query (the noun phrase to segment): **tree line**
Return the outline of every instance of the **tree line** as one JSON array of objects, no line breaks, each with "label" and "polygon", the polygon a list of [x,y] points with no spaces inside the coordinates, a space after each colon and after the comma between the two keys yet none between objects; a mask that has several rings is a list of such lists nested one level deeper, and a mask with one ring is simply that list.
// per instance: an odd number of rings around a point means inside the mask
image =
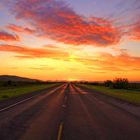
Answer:
[{"label": "tree line", "polygon": [[116,89],[133,89],[140,90],[140,83],[133,82],[129,82],[127,78],[116,78],[113,80],[106,80],[103,82],[83,82],[81,83],[91,84],[89,85],[103,86]]}]

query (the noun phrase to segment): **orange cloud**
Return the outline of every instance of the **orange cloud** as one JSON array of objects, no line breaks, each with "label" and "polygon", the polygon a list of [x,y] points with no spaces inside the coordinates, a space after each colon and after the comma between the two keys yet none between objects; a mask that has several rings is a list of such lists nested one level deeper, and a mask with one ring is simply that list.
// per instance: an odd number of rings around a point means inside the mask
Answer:
[{"label": "orange cloud", "polygon": [[0,45],[0,51],[7,52],[12,52],[20,55],[16,56],[16,57],[23,58],[40,58],[44,57],[49,58],[51,57],[54,58],[67,57],[68,55],[68,53],[62,51],[58,51],[57,49],[57,51],[53,50],[53,51],[43,48],[38,49],[36,48],[24,47],[20,46],[6,45]]},{"label": "orange cloud", "polygon": [[31,34],[35,33],[35,30],[25,27],[27,28],[24,28],[24,27],[13,24],[10,24],[6,27],[9,29],[16,32],[26,33]]},{"label": "orange cloud", "polygon": [[87,68],[91,70],[101,71],[105,72],[104,71],[110,72],[109,71],[119,72],[124,71],[140,71],[140,57],[137,57],[131,56],[125,53],[119,54],[121,55],[114,56],[110,54],[106,53],[102,54],[98,57],[93,59],[89,58],[83,59],[85,58],[77,58],[77,62],[78,61],[84,64]]},{"label": "orange cloud", "polygon": [[130,35],[131,33],[131,39],[138,40],[140,40],[140,20],[134,27],[131,32]]},{"label": "orange cloud", "polygon": [[0,31],[0,40],[5,41],[20,41],[20,39],[18,35],[14,35],[6,32],[4,31]]},{"label": "orange cloud", "polygon": [[[29,22],[38,30],[38,34],[41,36],[46,36],[44,37],[50,38],[54,40],[68,44],[72,44],[77,45],[87,44],[99,46],[107,46],[115,44],[119,42],[121,38],[121,33],[119,29],[115,27],[111,21],[107,20],[108,19],[94,17],[88,18],[83,17],[79,15],[72,9],[63,1],[51,0],[14,0],[16,1],[12,2],[11,3],[12,10],[18,19],[23,19]],[[13,30],[22,31],[26,31],[27,33],[27,29],[22,29],[18,27],[16,27],[12,25],[12,27],[10,26]]]},{"label": "orange cloud", "polygon": [[111,66],[114,67],[116,67],[120,69],[121,71],[121,69],[125,71],[132,71],[137,70],[135,71],[140,71],[140,66],[139,68],[140,64],[140,57],[137,57],[131,56],[125,53],[121,54],[117,56],[114,56],[109,54],[105,54],[104,56],[106,61],[108,61],[112,62]]}]

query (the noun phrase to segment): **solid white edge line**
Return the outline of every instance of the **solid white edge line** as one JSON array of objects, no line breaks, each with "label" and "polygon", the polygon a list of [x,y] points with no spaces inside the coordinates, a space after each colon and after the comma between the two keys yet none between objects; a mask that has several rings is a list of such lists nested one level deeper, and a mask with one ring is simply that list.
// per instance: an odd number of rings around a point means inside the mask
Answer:
[{"label": "solid white edge line", "polygon": [[[0,112],[4,111],[13,107],[17,105],[27,101],[39,95],[35,95],[33,96],[18,102],[14,104],[8,106],[1,109],[0,108]],[[49,92],[49,93],[46,95],[51,94],[56,91],[56,90],[62,86],[63,85],[60,86],[54,90]]]}]

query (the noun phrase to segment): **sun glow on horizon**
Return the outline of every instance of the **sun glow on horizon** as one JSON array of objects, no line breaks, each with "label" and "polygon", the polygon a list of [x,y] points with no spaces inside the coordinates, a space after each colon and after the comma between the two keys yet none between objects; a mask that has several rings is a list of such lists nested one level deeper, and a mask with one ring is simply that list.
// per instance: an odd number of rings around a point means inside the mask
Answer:
[{"label": "sun glow on horizon", "polygon": [[[140,21],[138,17],[140,16],[140,9],[136,9],[133,5],[140,6],[139,0],[127,0],[125,1],[119,0],[107,2],[102,0],[102,6],[99,1],[95,0],[96,6],[90,0],[84,1],[78,1],[68,0],[61,1],[51,0],[38,0],[38,6],[36,6],[36,2],[20,0],[3,0],[0,5],[0,17],[1,21],[0,26],[0,75],[15,75],[22,76],[44,80],[59,80],[78,81],[76,80],[102,81],[106,79],[113,79],[116,77],[123,77],[127,78],[131,81],[140,81],[140,27]],[[120,19],[119,17],[120,13],[123,9],[124,13]],[[131,13],[126,10],[131,8]],[[51,9],[47,6],[51,4]],[[123,5],[119,5],[120,1]],[[5,4],[7,1],[9,5]],[[40,11],[37,13],[39,7]],[[118,7],[116,11],[116,6]]]},{"label": "sun glow on horizon", "polygon": [[68,80],[66,81],[72,82],[77,81],[81,81],[79,79],[75,78],[68,78]]}]

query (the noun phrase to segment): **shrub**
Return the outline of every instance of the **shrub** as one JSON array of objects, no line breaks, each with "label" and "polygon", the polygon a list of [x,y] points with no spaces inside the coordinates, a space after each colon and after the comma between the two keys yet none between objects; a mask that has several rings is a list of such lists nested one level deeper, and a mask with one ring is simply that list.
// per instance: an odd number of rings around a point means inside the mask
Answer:
[{"label": "shrub", "polygon": [[100,84],[97,82],[92,82],[89,84],[93,85],[97,85],[96,86]]},{"label": "shrub", "polygon": [[106,80],[104,83],[105,86],[107,87],[111,87],[113,83],[111,80]]},{"label": "shrub", "polygon": [[128,79],[124,78],[116,78],[113,82],[113,88],[120,89],[128,89],[129,85]]}]

